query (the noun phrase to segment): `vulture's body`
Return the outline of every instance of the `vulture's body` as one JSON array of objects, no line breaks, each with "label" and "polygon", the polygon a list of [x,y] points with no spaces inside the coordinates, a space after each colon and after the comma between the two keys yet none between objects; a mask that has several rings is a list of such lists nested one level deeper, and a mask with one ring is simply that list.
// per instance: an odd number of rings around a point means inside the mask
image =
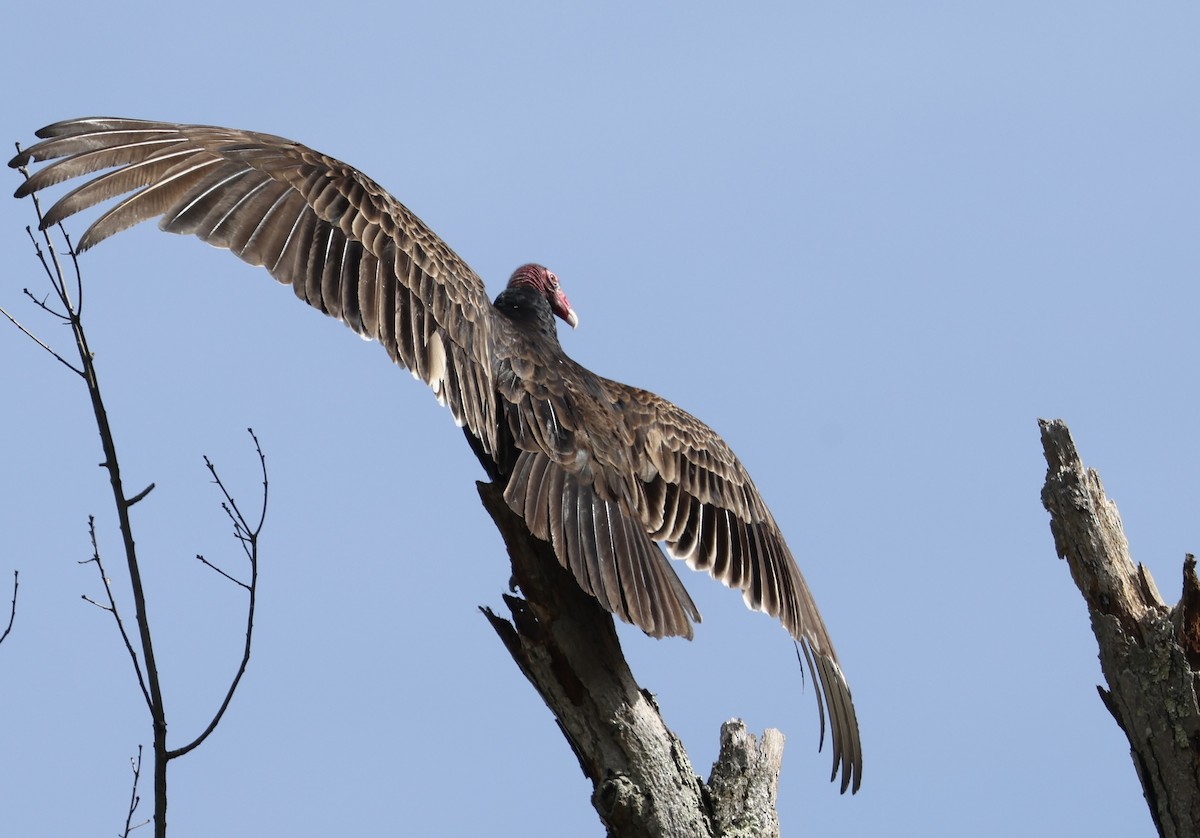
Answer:
[{"label": "vulture's body", "polygon": [[492,476],[506,481],[505,499],[534,535],[551,542],[560,561],[605,608],[656,637],[691,634],[698,612],[656,541],[672,554],[742,593],[748,606],[776,617],[798,642],[819,685],[822,726],[828,713],[842,791],[861,782],[861,754],[857,721],[847,684],[814,600],[774,520],[742,465],[719,436],[696,418],[651,393],[597,376],[566,357],[558,341],[554,317],[578,322],[553,274],[536,264],[520,267],[493,305],[475,273],[411,212],[366,176],[345,164],[283,138],[239,130],[111,118],[59,122],[38,132],[43,141],[17,155],[9,165],[54,159],[17,189],[18,198],[74,177],[110,170],[68,193],[46,213],[46,226],[113,197],[131,193],[93,223],[78,244],[81,251],[139,221],[160,216],[163,230],[193,234],[268,270],[303,300],[384,346],[394,360],[427,383],[465,431]]}]

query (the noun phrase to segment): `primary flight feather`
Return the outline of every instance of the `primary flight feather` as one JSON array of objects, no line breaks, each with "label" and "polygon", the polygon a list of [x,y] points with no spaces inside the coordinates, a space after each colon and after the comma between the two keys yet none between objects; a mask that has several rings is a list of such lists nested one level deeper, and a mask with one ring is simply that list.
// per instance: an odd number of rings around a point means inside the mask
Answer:
[{"label": "primary flight feather", "polygon": [[16,193],[19,198],[76,177],[102,172],[66,194],[45,214],[44,227],[112,198],[125,195],[93,223],[77,244],[80,252],[141,221],[160,216],[161,229],[194,235],[268,271],[306,302],[383,345],[394,361],[428,384],[462,427],[493,478],[505,481],[505,499],[534,535],[551,543],[560,562],[603,607],[655,637],[691,634],[699,613],[656,541],[687,564],[742,592],[746,605],[779,619],[799,645],[816,682],[822,733],[828,716],[833,742],[833,777],[841,772],[841,790],[860,788],[862,761],[857,719],[846,680],[813,597],[773,518],[741,463],[718,435],[698,419],[652,393],[600,377],[571,360],[558,343],[555,316],[576,327],[578,320],[554,274],[538,264],[516,269],[504,291],[491,303],[480,278],[413,213],[360,171],[305,146],[273,135],[224,128],[115,118],[86,118],[56,123],[37,132],[42,141],[15,156],[9,166],[54,160],[27,179]]}]

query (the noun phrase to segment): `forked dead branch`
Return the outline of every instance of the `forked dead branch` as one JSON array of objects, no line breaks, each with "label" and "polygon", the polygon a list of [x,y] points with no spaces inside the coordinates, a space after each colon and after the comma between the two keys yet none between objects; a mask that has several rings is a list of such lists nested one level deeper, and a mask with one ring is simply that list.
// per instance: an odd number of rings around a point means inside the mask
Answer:
[{"label": "forked dead branch", "polygon": [[1198,679],[1193,667],[1200,658],[1198,623],[1200,596],[1192,555],[1185,558],[1183,596],[1173,609],[1165,603],[1146,567],[1133,561],[1115,504],[1106,497],[1098,472],[1085,468],[1065,422],[1039,421],[1048,470],[1041,500],[1049,513],[1057,552],[1067,563],[1074,581],[1086,603],[1108,688],[1097,687],[1100,697],[1129,741],[1133,761],[1158,833],[1167,838],[1186,838],[1200,834],[1200,708],[1197,701]]}]

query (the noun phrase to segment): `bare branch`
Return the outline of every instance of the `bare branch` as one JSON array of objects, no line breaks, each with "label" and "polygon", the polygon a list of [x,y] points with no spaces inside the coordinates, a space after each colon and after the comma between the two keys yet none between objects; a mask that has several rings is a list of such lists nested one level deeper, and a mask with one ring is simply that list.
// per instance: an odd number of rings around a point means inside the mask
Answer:
[{"label": "bare branch", "polygon": [[248,591],[245,637],[241,661],[221,704],[204,731],[191,742],[180,748],[167,752],[166,756],[168,760],[182,756],[200,745],[216,728],[230,704],[247,667],[251,652],[256,601],[258,570],[258,540],[265,518],[268,490],[268,481],[264,454],[258,439],[252,429],[247,429],[254,441],[261,469],[263,485],[261,511],[256,525],[251,528],[232,498],[211,461],[205,456],[205,463],[226,500],[222,507],[234,522],[235,536],[246,553],[250,567],[250,581],[248,585],[240,582],[213,565],[201,556],[197,556],[202,562],[228,579],[242,586]]},{"label": "bare branch", "polygon": [[225,502],[222,506],[234,527],[235,538],[242,542],[243,548],[249,557],[249,541],[258,535],[265,519],[268,490],[265,457],[258,439],[251,428],[247,428],[248,432],[254,441],[263,477],[263,489],[261,509],[258,522],[252,530],[233,497],[225,486],[210,459],[206,455],[203,460],[213,479],[225,498]]},{"label": "bare branch", "polygon": [[[167,795],[166,768],[166,751],[167,722],[145,597],[130,516],[131,504],[124,489],[114,435],[103,399],[92,353],[78,308],[74,305],[57,249],[48,231],[42,229],[45,253],[38,248],[40,260],[68,318],[80,363],[79,369],[86,385],[104,455],[102,465],[107,471],[122,541],[135,615],[140,655],[136,651],[117,610],[107,575],[100,569],[114,617],[135,669],[152,720],[154,765],[154,820],[156,836],[165,836]],[[75,274],[76,300],[82,294],[82,278],[75,252],[65,231],[60,225],[59,230],[67,244]],[[34,195],[34,203],[40,227],[44,227],[44,217]],[[89,522],[95,548],[94,520]],[[95,549],[95,559],[100,567],[99,550]]]},{"label": "bare branch", "polygon": [[[148,494],[153,484],[130,501],[125,498],[113,436],[101,395],[91,352],[81,318],[79,306],[73,304],[57,249],[45,223],[38,195],[31,196],[45,247],[44,251],[30,228],[26,228],[40,264],[62,307],[59,312],[25,288],[24,292],[41,310],[71,326],[80,366],[76,367],[27,329],[6,310],[0,310],[13,325],[70,370],[83,378],[86,383],[104,453],[103,467],[108,470],[123,540],[134,603],[141,650],[145,660],[145,669],[128,633],[113,594],[110,579],[104,569],[98,546],[94,516],[89,516],[88,525],[93,551],[92,560],[97,566],[108,602],[106,606],[84,595],[84,600],[112,614],[131,660],[139,685],[153,721],[155,748],[155,810],[156,834],[165,835],[166,788],[166,721],[132,532],[128,509]],[[59,224],[58,229],[66,244],[75,275],[75,300],[82,300],[82,275],[75,250],[65,229]],[[138,766],[135,772],[135,796],[137,776],[140,772],[140,748]],[[28,171],[22,167],[21,173],[28,179]],[[126,835],[132,828],[127,818]]]}]

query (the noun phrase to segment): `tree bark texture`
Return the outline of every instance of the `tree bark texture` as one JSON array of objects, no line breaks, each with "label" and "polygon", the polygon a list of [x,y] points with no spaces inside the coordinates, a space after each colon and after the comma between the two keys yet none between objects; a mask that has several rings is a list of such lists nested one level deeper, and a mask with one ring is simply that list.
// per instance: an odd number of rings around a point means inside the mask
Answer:
[{"label": "tree bark texture", "polygon": [[1197,702],[1198,679],[1194,670],[1200,659],[1200,589],[1191,555],[1184,560],[1184,596],[1174,609],[1164,603],[1148,570],[1132,561],[1116,505],[1106,497],[1098,473],[1084,468],[1066,425],[1061,420],[1039,422],[1048,471],[1041,498],[1051,517],[1051,527],[1058,555],[1067,561],[1073,579],[1087,605],[1108,690],[1098,687],[1101,699],[1129,740],[1133,761],[1158,833],[1169,838],[1200,836],[1200,709]]},{"label": "tree bark texture", "polygon": [[623,657],[611,615],[578,587],[570,573],[561,567],[550,545],[532,536],[504,501],[501,485],[479,482],[480,498],[502,534],[512,562],[514,584],[523,596],[504,596],[511,620],[482,609],[520,669],[550,708],[585,774],[593,783],[592,803],[611,836],[623,838],[677,838],[681,836],[779,836],[775,805],[784,736],[768,729],[761,744],[737,721],[722,726],[722,747],[709,784],[697,777],[681,742],[666,726],[652,694],[638,686]]}]

